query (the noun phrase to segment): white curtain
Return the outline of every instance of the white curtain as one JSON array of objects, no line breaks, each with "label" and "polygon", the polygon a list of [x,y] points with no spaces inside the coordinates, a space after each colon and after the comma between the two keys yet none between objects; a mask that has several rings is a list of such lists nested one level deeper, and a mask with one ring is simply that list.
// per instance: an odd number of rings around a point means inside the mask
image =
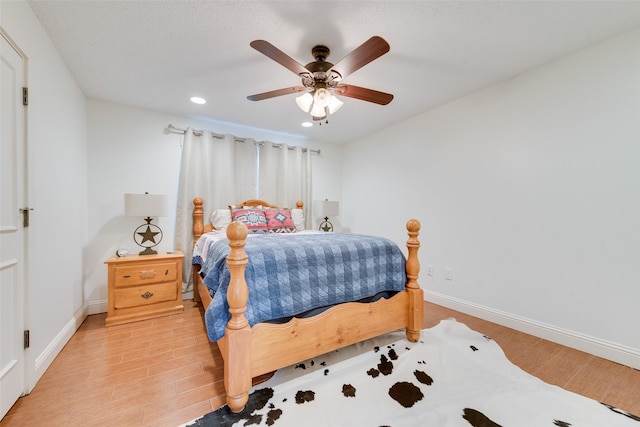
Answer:
[{"label": "white curtain", "polygon": [[295,202],[301,199],[304,203],[304,208],[306,228],[310,228],[311,218],[311,149],[266,142],[261,147],[259,159],[259,193],[258,198],[280,206],[289,207],[295,207]]},{"label": "white curtain", "polygon": [[185,133],[182,150],[177,205],[175,235],[175,248],[184,252],[183,271],[183,293],[193,289],[191,261],[193,240],[192,226],[193,200],[196,196],[204,199],[204,221],[208,223],[208,216],[215,210],[246,199],[254,198],[256,193],[256,175],[257,153],[254,141],[249,139],[239,142],[232,135],[215,135],[208,131],[199,132],[200,136],[194,134],[192,129],[188,128]]}]

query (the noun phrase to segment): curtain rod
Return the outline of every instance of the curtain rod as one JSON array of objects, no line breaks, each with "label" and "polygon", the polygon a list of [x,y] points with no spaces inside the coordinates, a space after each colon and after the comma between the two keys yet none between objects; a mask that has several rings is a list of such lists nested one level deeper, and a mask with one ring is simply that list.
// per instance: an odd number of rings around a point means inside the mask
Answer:
[{"label": "curtain rod", "polygon": [[[187,130],[175,127],[171,123],[166,127],[170,132],[184,135]],[[195,130],[191,130],[195,136],[202,136],[205,131],[203,130]],[[213,137],[220,139],[224,138],[224,134],[219,134],[209,131]],[[233,136],[235,142],[246,142],[249,138],[242,138]],[[320,155],[321,151],[320,149],[309,149],[311,153]],[[281,148],[281,144],[270,142],[274,148]],[[256,141],[256,144],[263,145],[269,141]],[[289,146],[289,150],[294,150],[297,148],[294,146]],[[300,147],[304,153],[308,149],[305,147]]]}]

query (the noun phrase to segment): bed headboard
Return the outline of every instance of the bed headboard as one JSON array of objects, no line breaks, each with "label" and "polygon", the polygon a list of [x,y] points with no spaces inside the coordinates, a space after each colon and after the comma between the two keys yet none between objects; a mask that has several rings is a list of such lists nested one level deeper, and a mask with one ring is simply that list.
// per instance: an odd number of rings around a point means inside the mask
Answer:
[{"label": "bed headboard", "polygon": [[[250,199],[243,202],[239,203],[233,206],[242,206],[257,207],[262,206],[260,207],[275,208],[279,208],[279,207],[268,202],[262,200],[256,199]],[[299,200],[296,203],[296,208],[298,209],[302,209],[303,207],[303,202]]]},{"label": "bed headboard", "polygon": [[[213,231],[213,227],[212,224],[205,224],[204,219],[203,203],[204,203],[202,198],[197,197],[193,201],[194,206],[193,213],[193,227],[194,245],[202,234],[208,232]],[[235,206],[244,206],[257,207],[259,206],[271,208],[278,208],[278,206],[272,204],[262,200],[256,199],[250,199],[234,205]],[[296,203],[296,209],[303,209],[304,204],[300,199]]]}]

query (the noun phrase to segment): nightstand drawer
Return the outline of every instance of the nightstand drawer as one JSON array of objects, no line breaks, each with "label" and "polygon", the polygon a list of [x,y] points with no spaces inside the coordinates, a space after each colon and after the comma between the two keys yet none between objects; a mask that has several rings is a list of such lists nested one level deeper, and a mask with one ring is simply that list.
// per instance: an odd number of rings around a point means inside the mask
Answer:
[{"label": "nightstand drawer", "polygon": [[154,304],[169,301],[177,301],[177,292],[175,283],[169,282],[165,283],[142,286],[136,286],[128,288],[120,288],[115,290],[115,298],[114,309],[119,309]]},{"label": "nightstand drawer", "polygon": [[125,265],[115,267],[114,282],[115,287],[122,287],[171,281],[175,281],[177,277],[177,267],[175,262],[166,262],[164,263],[142,264],[129,266]]}]

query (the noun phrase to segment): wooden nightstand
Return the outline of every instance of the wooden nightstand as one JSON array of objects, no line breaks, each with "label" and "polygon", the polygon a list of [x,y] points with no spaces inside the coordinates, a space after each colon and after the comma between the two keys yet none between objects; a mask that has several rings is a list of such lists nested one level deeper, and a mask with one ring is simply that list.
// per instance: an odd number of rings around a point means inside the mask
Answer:
[{"label": "wooden nightstand", "polygon": [[105,261],[108,267],[108,314],[106,320],[107,326],[136,321],[178,313],[184,310],[182,299],[182,265],[183,253],[178,251],[174,253],[161,253],[154,255],[132,255],[124,257],[113,257]]}]

